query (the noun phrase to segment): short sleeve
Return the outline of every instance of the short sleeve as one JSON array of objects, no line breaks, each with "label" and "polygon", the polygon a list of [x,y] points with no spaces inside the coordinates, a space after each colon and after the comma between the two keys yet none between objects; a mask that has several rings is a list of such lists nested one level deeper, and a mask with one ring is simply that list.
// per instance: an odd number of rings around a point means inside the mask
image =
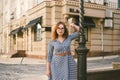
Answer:
[{"label": "short sleeve", "polygon": [[71,34],[70,33],[69,38],[72,40],[78,37],[79,35],[80,37],[80,33],[79,32],[75,32]]},{"label": "short sleeve", "polygon": [[50,39],[49,45],[48,43],[48,48],[47,61],[50,62],[51,62],[53,54],[54,46],[53,47],[53,43]]}]

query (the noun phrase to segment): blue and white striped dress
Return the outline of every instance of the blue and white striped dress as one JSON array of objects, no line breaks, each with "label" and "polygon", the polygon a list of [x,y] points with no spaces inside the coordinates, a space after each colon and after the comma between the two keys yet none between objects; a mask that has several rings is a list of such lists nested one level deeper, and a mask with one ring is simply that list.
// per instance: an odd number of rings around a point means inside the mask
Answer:
[{"label": "blue and white striped dress", "polygon": [[75,61],[74,60],[73,56],[71,55],[62,56],[56,55],[54,54],[59,54],[70,51],[70,45],[72,40],[79,36],[79,32],[75,32],[68,36],[67,40],[66,38],[62,43],[57,39],[56,41],[50,41],[48,47],[48,54],[47,59],[49,63],[50,61],[51,65],[51,73],[50,80],[77,80],[77,65]]}]

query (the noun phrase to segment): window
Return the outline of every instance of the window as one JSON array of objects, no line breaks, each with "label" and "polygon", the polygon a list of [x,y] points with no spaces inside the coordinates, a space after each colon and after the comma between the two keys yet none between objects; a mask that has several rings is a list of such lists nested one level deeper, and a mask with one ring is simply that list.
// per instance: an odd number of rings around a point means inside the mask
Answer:
[{"label": "window", "polygon": [[118,0],[118,9],[120,9],[120,0]]},{"label": "window", "polygon": [[41,3],[43,0],[37,0],[37,4]]},{"label": "window", "polygon": [[38,23],[35,28],[34,31],[34,40],[36,41],[40,41],[42,39],[41,36],[41,30],[42,28],[40,23]]},{"label": "window", "polygon": [[16,35],[13,35],[13,44],[16,44]]}]

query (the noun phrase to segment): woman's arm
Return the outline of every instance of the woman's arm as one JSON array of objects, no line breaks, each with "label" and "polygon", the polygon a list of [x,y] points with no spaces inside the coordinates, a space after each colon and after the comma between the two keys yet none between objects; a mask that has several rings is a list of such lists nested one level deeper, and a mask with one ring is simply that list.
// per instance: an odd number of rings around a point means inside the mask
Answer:
[{"label": "woman's arm", "polygon": [[48,52],[47,57],[46,70],[46,74],[49,78],[51,72],[50,71],[50,67],[53,54],[54,47],[51,40],[50,41],[48,45]]},{"label": "woman's arm", "polygon": [[81,27],[73,23],[71,23],[70,26],[71,27],[76,31],[72,33],[69,35],[70,40],[71,39],[72,40],[78,37],[79,35],[80,37],[80,32],[79,32],[81,28],[79,28]]}]

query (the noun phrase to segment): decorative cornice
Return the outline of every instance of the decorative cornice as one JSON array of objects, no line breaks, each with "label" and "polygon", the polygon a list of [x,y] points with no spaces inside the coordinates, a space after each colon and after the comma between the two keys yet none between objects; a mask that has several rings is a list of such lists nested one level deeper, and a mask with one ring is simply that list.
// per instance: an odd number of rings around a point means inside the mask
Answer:
[{"label": "decorative cornice", "polygon": [[[77,9],[77,6],[79,10],[79,2],[77,1],[68,1],[64,0],[62,1],[44,1],[38,5],[37,5],[31,9],[29,11],[28,9],[28,13],[27,11],[28,16],[36,12],[37,11],[38,11],[46,7],[58,6],[62,6],[61,7],[65,5],[72,6],[76,6]],[[98,4],[90,3],[84,3],[84,7],[87,8],[89,8],[101,10],[105,10],[106,8],[106,6]],[[24,19],[17,19],[19,20],[14,20],[15,22],[13,23],[20,23],[18,22],[23,23],[22,20]],[[120,10],[114,9],[112,9],[114,13],[119,13],[120,15]],[[75,13],[74,12],[74,14],[75,14]],[[77,13],[76,12],[76,14],[77,14]]]},{"label": "decorative cornice", "polygon": [[120,10],[114,10],[114,13],[116,13],[120,14]]},{"label": "decorative cornice", "polygon": [[104,5],[96,4],[89,3],[85,3],[84,6],[87,8],[100,9],[105,9],[106,7]]},{"label": "decorative cornice", "polygon": [[62,2],[60,1],[51,1],[51,6],[62,6]]},{"label": "decorative cornice", "polygon": [[[69,6],[75,6],[79,8],[79,1],[68,1],[65,0],[61,1],[44,1],[38,5],[37,5],[31,9],[29,10],[28,11],[28,15],[30,15],[36,12],[37,11],[42,9],[46,7],[60,6],[68,5]],[[106,6],[98,4],[90,3],[85,3],[84,6],[86,8],[98,9],[98,10],[102,9],[100,10],[105,10]]]},{"label": "decorative cornice", "polygon": [[69,1],[63,0],[62,3],[62,5],[66,5],[75,6],[79,6],[79,2],[77,1]]}]

